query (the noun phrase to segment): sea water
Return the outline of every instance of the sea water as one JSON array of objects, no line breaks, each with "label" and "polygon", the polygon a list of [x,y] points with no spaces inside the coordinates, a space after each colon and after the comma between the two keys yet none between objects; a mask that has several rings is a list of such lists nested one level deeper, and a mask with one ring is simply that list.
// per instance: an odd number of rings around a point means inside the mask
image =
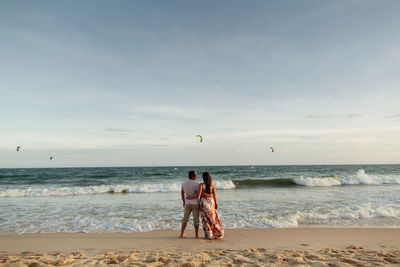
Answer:
[{"label": "sea water", "polygon": [[219,213],[224,228],[251,228],[315,226],[356,227],[400,227],[400,165],[330,165],[328,166],[259,166],[135,167],[91,168],[12,169],[0,169],[0,233],[34,233],[79,232],[95,233],[112,232],[140,232],[161,229],[179,229],[183,213],[180,189],[182,182],[186,180],[188,171],[193,169],[198,172],[198,182],[202,181],[201,172],[206,171],[210,172],[217,189]]}]

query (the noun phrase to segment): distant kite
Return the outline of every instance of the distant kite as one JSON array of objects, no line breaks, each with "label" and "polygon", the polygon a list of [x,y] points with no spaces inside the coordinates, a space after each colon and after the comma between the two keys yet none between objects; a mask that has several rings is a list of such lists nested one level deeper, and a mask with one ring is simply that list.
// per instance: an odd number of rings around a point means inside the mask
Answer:
[{"label": "distant kite", "polygon": [[272,154],[275,150],[275,148],[271,147],[270,147]]},{"label": "distant kite", "polygon": [[199,137],[200,142],[203,142],[203,137],[201,135],[197,135],[197,137]]},{"label": "distant kite", "polygon": [[16,149],[18,151],[20,151],[21,147],[19,146],[17,146]]},{"label": "distant kite", "polygon": [[55,157],[52,156],[51,155],[49,159],[51,160]]}]

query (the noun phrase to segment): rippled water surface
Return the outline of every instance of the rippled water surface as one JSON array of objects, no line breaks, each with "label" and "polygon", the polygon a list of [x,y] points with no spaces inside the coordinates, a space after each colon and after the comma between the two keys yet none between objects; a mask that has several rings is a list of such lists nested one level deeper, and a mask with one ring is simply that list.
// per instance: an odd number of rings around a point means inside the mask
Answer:
[{"label": "rippled water surface", "polygon": [[203,170],[210,172],[217,187],[219,202],[219,213],[225,228],[249,227],[294,227],[299,225],[360,226],[400,227],[400,165],[338,165],[336,166],[246,166],[192,167],[98,168],[22,169],[0,169],[0,233],[97,232],[127,232],[148,231],[156,229],[179,229],[183,212],[180,197],[180,184],[187,179],[187,172],[194,168],[200,175]]}]

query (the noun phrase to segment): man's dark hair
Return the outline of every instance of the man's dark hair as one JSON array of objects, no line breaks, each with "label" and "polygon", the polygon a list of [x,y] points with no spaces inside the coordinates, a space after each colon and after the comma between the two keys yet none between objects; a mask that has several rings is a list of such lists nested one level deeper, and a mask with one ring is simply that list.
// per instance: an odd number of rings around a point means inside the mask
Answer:
[{"label": "man's dark hair", "polygon": [[193,179],[195,176],[195,172],[196,171],[192,170],[191,171],[190,170],[188,174],[189,178],[189,179]]}]

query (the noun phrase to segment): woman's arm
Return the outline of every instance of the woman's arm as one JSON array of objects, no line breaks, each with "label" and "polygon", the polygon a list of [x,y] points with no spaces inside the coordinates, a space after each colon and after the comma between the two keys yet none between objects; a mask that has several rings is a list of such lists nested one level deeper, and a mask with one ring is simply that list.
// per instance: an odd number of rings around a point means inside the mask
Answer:
[{"label": "woman's arm", "polygon": [[214,199],[215,205],[215,209],[218,209],[217,201],[216,188],[213,184],[212,192]]},{"label": "woman's arm", "polygon": [[199,184],[198,192],[197,195],[187,196],[186,199],[195,199],[199,197],[202,193],[202,184]]},{"label": "woman's arm", "polygon": [[212,184],[211,187],[211,193],[209,194],[205,192],[202,192],[202,195],[200,196],[205,197],[213,197],[212,188]]}]

